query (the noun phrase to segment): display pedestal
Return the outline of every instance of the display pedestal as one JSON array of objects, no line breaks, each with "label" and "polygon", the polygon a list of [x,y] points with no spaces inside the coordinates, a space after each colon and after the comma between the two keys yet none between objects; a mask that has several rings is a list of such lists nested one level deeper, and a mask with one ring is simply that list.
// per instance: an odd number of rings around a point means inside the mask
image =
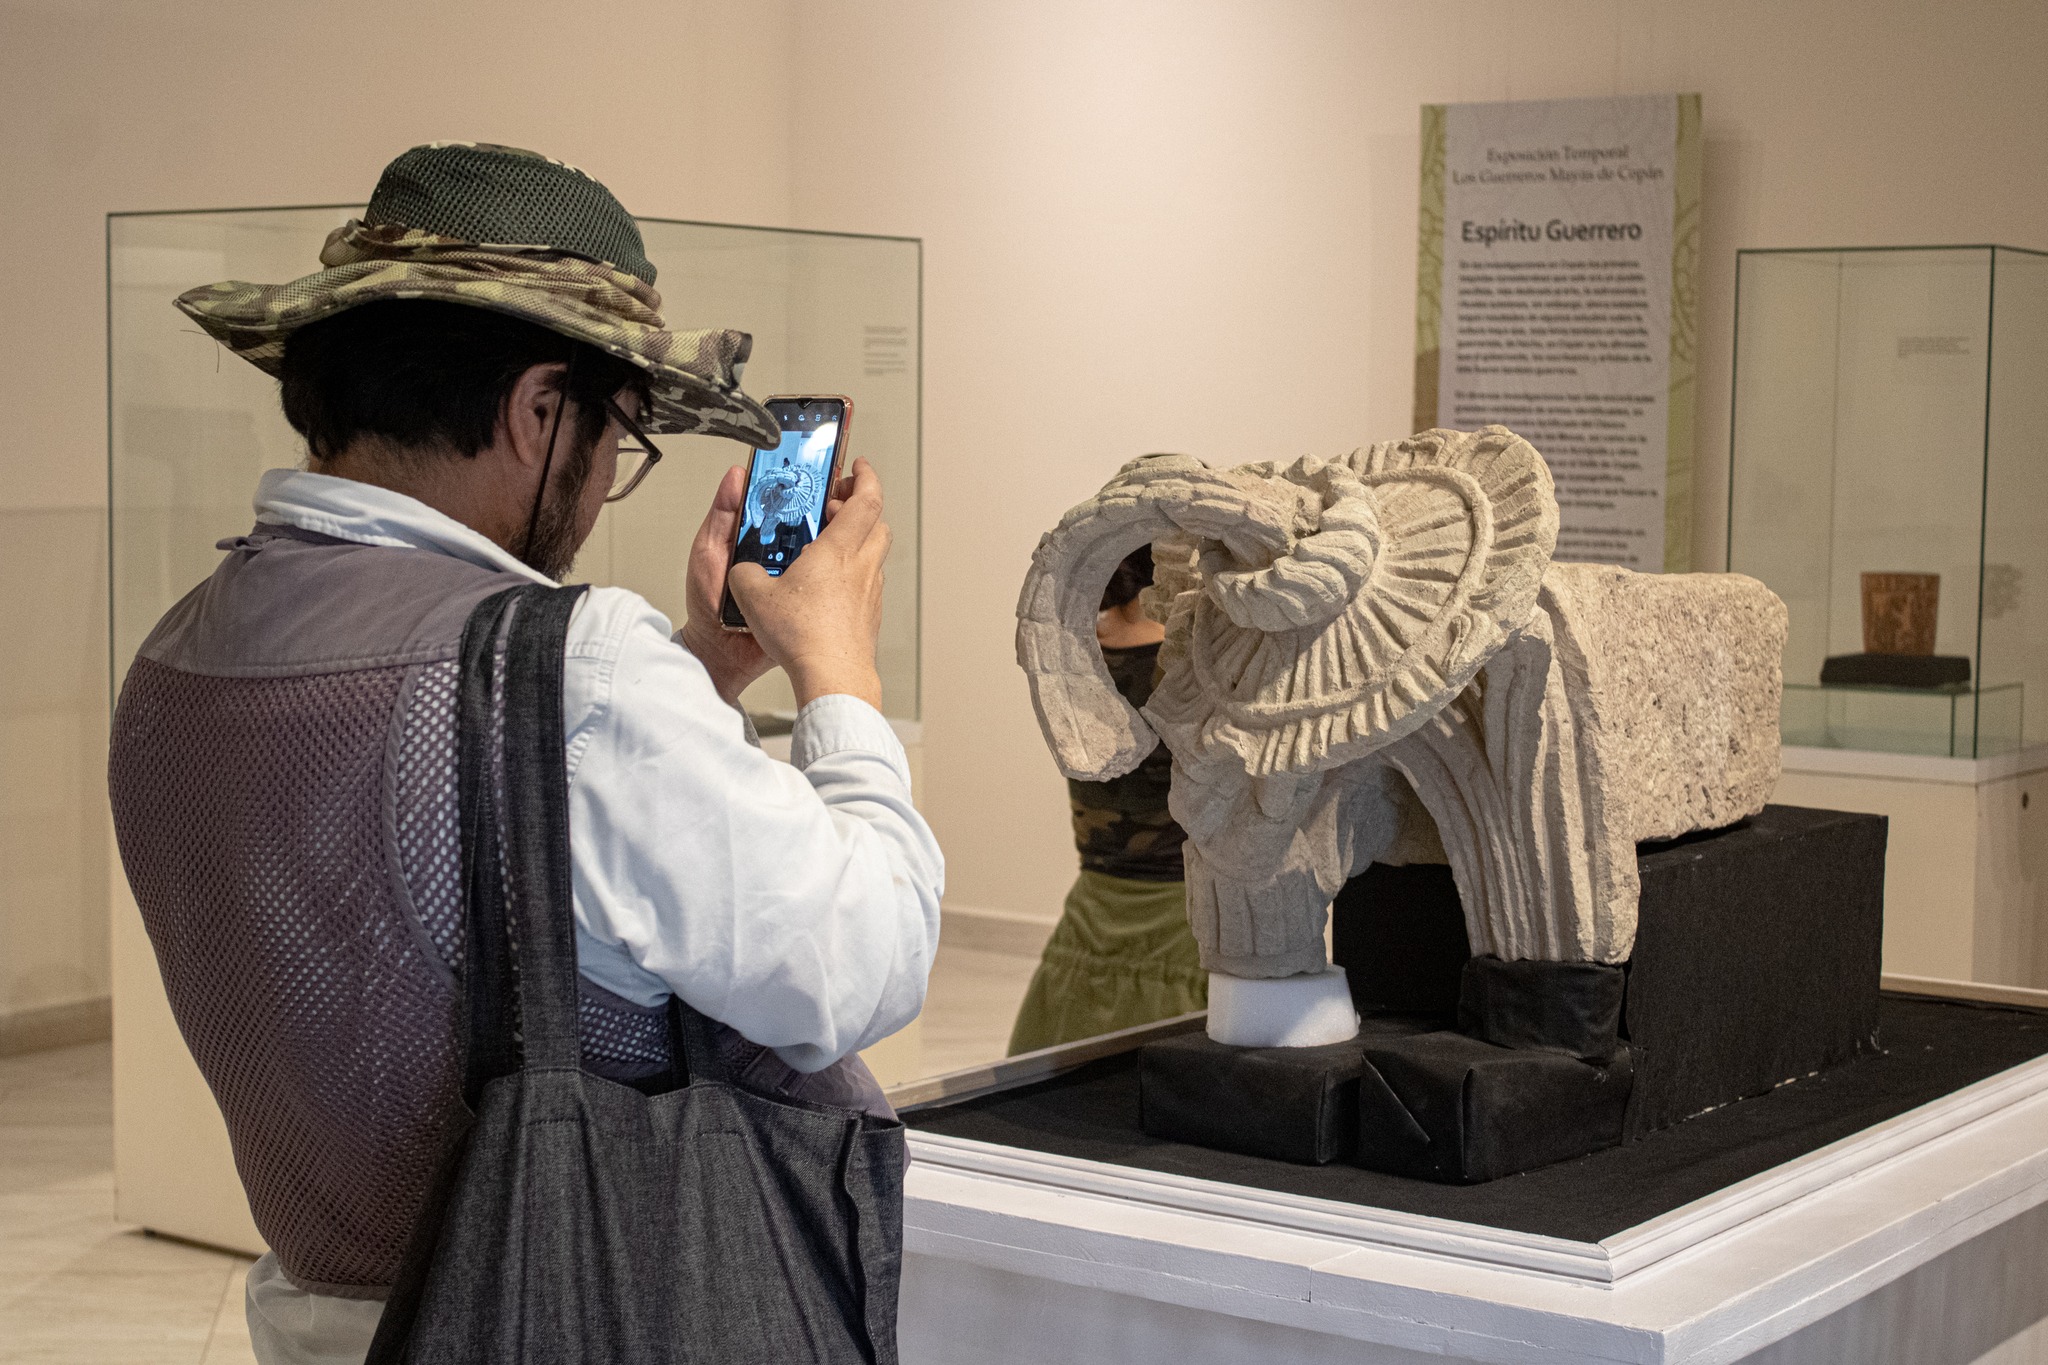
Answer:
[{"label": "display pedestal", "polygon": [[1786,746],[1775,801],[1885,814],[1889,819],[1882,960],[1885,973],[2040,988],[2048,985],[2048,820],[2048,744],[1978,760]]},{"label": "display pedestal", "polygon": [[[978,1365],[1028,1356],[1082,1365],[1222,1365],[1250,1360],[1414,1362],[1858,1362],[1863,1365],[1941,1365],[2029,1360],[2048,1343],[2048,1160],[2048,1057],[2039,1056],[1606,1236],[1555,1236],[1203,1179],[1165,1158],[1146,1168],[921,1130],[911,1133],[901,1340],[905,1365]],[[1486,1198],[1542,1174],[1429,1196],[1457,1200]],[[969,1079],[977,1089],[1002,1091],[1001,1066]],[[2011,1001],[2048,1009],[2048,992],[2002,992]],[[1048,1146],[1070,1139],[1042,1128]],[[1669,1141],[1692,1123],[1645,1141]]]}]

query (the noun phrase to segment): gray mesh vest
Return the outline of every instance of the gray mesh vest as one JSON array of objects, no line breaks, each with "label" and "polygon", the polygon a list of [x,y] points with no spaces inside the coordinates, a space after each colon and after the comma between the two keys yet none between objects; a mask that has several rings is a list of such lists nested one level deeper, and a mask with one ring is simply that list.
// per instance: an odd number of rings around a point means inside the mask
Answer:
[{"label": "gray mesh vest", "polygon": [[[459,641],[470,610],[488,594],[527,580],[428,551],[362,545],[267,525],[232,543],[219,569],[168,613],[142,647],[119,697],[110,749],[110,787],[118,844],[181,1031],[223,1111],[254,1218],[291,1281],[315,1292],[376,1298],[390,1285],[461,1111],[458,1009],[463,933],[456,795],[455,690]],[[621,1001],[584,980],[580,1011],[586,1068],[628,1083],[667,1071],[665,1012]]]}]

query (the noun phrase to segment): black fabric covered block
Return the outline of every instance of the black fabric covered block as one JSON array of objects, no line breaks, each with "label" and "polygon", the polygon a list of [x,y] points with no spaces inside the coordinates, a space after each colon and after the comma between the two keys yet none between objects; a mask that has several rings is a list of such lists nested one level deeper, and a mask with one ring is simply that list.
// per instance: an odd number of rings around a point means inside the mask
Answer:
[{"label": "black fabric covered block", "polygon": [[1355,1163],[1375,1171],[1451,1183],[1476,1183],[1578,1157],[1619,1144],[1634,1073],[1628,1049],[1618,1049],[1607,1065],[1590,1064],[1557,1052],[1503,1048],[1453,1032],[1434,1032],[1401,1038],[1372,1040],[1362,1051],[1366,1066],[1357,1089],[1358,1133]]},{"label": "black fabric covered block", "polygon": [[[1628,1140],[1875,1050],[1886,828],[1885,817],[1771,805],[1732,827],[1638,847],[1641,890],[1635,953],[1628,964],[1620,1034],[1634,1050],[1636,1074],[1625,1131]],[[1447,1021],[1456,1018],[1467,954],[1460,901],[1448,866],[1372,867],[1344,887],[1334,907],[1333,958],[1344,968],[1362,1012],[1393,999]],[[1444,967],[1453,935],[1461,949],[1454,972]]]},{"label": "black fabric covered block", "polygon": [[1471,957],[1464,966],[1458,1017],[1459,1033],[1504,1048],[1556,1051],[1585,1061],[1604,1063],[1616,1053],[1626,975],[1620,967],[1588,962],[1505,961],[1491,956]]},{"label": "black fabric covered block", "polygon": [[1372,864],[1341,888],[1332,907],[1332,958],[1345,969],[1354,1004],[1363,1016],[1381,1012],[1433,1016],[1450,1025],[1456,1020],[1464,966],[1471,955],[1461,905],[1449,868],[1441,863],[1400,866]]},{"label": "black fabric covered block", "polygon": [[1857,653],[1830,657],[1824,661],[1819,681],[1825,686],[1883,686],[1926,689],[1961,688],[1968,684],[1971,673],[1971,660],[1965,656],[1910,655],[1878,653]]},{"label": "black fabric covered block", "polygon": [[1637,1082],[1626,1127],[1629,1139],[1877,1050],[1886,819],[1880,816],[1771,805],[1758,815],[1727,830],[1639,848],[1641,914],[1624,1007],[1623,1033],[1637,1053]]},{"label": "black fabric covered block", "polygon": [[1307,1048],[1247,1048],[1217,1043],[1199,1031],[1144,1045],[1139,1051],[1140,1123],[1145,1134],[1157,1138],[1296,1163],[1323,1164],[1350,1156],[1358,1117],[1358,1089],[1367,1043],[1428,1028],[1424,1021],[1378,1019],[1366,1022],[1359,1037],[1343,1043]]}]

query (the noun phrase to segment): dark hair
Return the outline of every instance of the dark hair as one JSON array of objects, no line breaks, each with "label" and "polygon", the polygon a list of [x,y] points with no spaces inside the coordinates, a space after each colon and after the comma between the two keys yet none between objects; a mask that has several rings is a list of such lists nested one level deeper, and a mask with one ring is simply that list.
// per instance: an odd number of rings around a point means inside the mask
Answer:
[{"label": "dark hair", "polygon": [[362,436],[380,437],[408,451],[443,446],[469,458],[492,442],[507,395],[522,373],[534,365],[573,361],[568,394],[576,406],[574,432],[577,446],[594,445],[606,423],[603,400],[636,383],[645,397],[645,376],[638,368],[589,345],[531,323],[483,308],[428,300],[385,300],[358,306],[300,328],[287,339],[280,377],[283,410],[315,459],[330,459]]},{"label": "dark hair", "polygon": [[1100,609],[1106,611],[1122,607],[1134,599],[1154,582],[1154,568],[1151,545],[1147,544],[1132,552],[1120,562],[1104,591]]}]

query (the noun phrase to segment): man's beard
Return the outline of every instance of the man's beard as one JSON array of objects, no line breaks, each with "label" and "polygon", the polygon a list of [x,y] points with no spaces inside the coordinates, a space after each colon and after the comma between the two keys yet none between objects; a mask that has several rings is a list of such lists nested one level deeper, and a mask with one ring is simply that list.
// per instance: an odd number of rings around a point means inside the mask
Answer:
[{"label": "man's beard", "polygon": [[571,572],[581,544],[577,532],[578,510],[592,469],[595,440],[586,444],[572,439],[566,460],[551,480],[549,492],[534,519],[531,533],[517,558],[540,574],[559,582]]}]

